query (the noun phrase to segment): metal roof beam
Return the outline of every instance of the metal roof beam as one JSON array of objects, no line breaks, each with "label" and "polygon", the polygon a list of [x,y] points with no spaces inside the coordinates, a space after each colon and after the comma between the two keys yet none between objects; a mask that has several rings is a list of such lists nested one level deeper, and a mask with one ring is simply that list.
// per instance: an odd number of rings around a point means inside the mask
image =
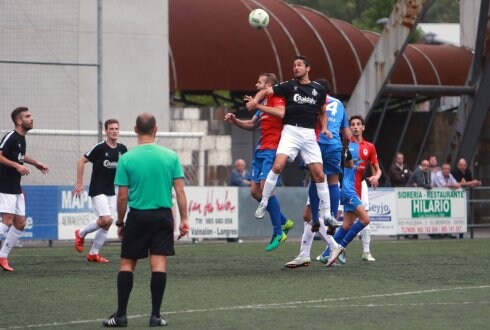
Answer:
[{"label": "metal roof beam", "polygon": [[366,117],[376,104],[378,99],[383,92],[383,89],[386,83],[390,78],[396,64],[402,56],[410,35],[415,29],[418,22],[425,12],[433,2],[433,0],[398,0],[393,9],[388,21],[383,30],[381,37],[375,47],[370,57],[354,90],[347,106],[347,111],[354,111]]},{"label": "metal roof beam", "polygon": [[489,1],[481,1],[477,27],[477,33],[475,43],[475,50],[471,70],[466,84],[475,86],[475,95],[463,96],[459,107],[456,114],[456,118],[448,142],[448,146],[446,152],[446,161],[454,165],[459,158],[463,157],[470,163],[477,147],[481,131],[485,121],[485,117],[490,108],[490,99],[487,94],[490,89],[490,49],[486,46],[490,36],[490,31],[487,26],[490,16],[490,5]]},{"label": "metal roof beam", "polygon": [[387,84],[383,90],[384,95],[390,93],[397,94],[408,94],[412,95],[415,94],[432,95],[449,96],[472,95],[475,93],[475,88],[472,86],[459,86],[437,85],[419,85],[397,84]]}]

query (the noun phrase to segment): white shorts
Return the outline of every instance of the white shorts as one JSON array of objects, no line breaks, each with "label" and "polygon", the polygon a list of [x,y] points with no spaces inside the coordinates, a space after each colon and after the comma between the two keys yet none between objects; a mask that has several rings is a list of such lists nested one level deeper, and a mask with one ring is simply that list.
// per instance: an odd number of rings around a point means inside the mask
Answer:
[{"label": "white shorts", "polygon": [[111,216],[114,218],[116,211],[117,197],[116,195],[112,196],[109,196],[102,194],[92,197],[93,210],[97,217],[106,216]]},{"label": "white shorts", "polygon": [[368,188],[367,184],[365,180],[362,181],[361,190],[361,201],[366,211],[369,211],[370,207],[369,202],[368,192]]},{"label": "white shorts", "polygon": [[10,194],[0,193],[0,213],[4,213],[13,214],[21,216],[25,216],[25,198],[24,194]]},{"label": "white shorts", "polygon": [[299,151],[306,165],[312,163],[322,163],[322,157],[320,147],[319,147],[314,129],[288,125],[284,125],[281,135],[281,138],[277,150],[277,154],[286,154],[292,162],[297,156]]}]

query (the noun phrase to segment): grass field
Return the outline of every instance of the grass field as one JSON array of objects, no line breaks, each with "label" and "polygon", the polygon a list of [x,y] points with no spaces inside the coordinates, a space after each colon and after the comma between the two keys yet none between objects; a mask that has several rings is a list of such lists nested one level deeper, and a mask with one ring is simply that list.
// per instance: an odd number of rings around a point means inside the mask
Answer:
[{"label": "grass field", "polygon": [[[169,259],[169,272],[163,310],[170,327],[176,329],[439,329],[486,329],[490,320],[490,239],[394,241],[373,239],[372,250],[377,261],[371,264],[360,260],[361,245],[356,239],[349,248],[347,265],[327,268],[316,262],[309,267],[292,270],[283,268],[284,263],[297,256],[298,241],[289,241],[272,253],[263,252],[266,242],[182,244],[176,246],[177,256]],[[116,278],[118,262],[119,244],[104,247],[104,255],[113,261],[108,264],[90,264],[70,246],[14,248],[9,261],[15,273],[0,272],[0,328],[83,329],[101,328],[101,320],[116,310]],[[130,328],[147,328],[150,309],[149,272],[147,260],[141,260],[135,275],[135,282],[128,310]],[[313,248],[313,257],[320,253],[323,243],[316,241]]]}]

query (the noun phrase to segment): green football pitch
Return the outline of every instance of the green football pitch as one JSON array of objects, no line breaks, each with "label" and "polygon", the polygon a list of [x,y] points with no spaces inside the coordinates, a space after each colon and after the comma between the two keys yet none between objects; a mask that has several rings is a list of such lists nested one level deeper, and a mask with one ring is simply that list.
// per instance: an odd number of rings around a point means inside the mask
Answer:
[{"label": "green football pitch", "polygon": [[[298,254],[299,241],[288,241],[272,252],[263,252],[267,242],[246,242],[242,243],[208,242],[193,244],[179,242],[176,246],[177,256],[169,258],[167,287],[164,298],[163,313],[171,328],[178,329],[442,329],[486,329],[490,323],[490,239],[440,240],[377,240],[373,238],[372,250],[377,262],[368,263],[361,260],[361,244],[357,240],[348,247],[346,265],[327,268],[315,261],[311,266],[292,270],[284,268],[284,264]],[[116,310],[116,279],[118,264],[119,244],[110,244],[103,249],[103,254],[112,261],[106,265],[89,263],[70,246],[15,248],[9,258],[14,273],[0,272],[0,329],[38,328],[43,329],[88,329],[101,328],[101,321]],[[141,260],[135,273],[134,285],[128,309],[129,328],[147,328],[151,309],[148,260]],[[311,257],[321,253],[323,243],[315,240]]]}]

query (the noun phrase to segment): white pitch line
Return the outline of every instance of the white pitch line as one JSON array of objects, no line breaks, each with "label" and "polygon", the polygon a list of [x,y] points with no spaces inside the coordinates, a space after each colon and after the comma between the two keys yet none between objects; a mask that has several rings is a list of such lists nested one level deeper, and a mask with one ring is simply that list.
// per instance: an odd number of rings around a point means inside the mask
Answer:
[{"label": "white pitch line", "polygon": [[[385,297],[391,297],[422,294],[438,292],[468,290],[489,289],[490,285],[480,285],[482,286],[463,287],[445,288],[403,292],[382,294],[378,294],[350,297],[328,298],[313,300],[266,304],[257,304],[222,307],[176,311],[170,311],[164,312],[164,315],[170,315],[192,313],[196,313],[222,311],[246,309],[286,308],[295,308],[299,307],[294,305],[316,304],[324,302],[344,301],[358,299],[367,299]],[[95,319],[91,320],[82,320],[66,322],[56,322],[47,324],[43,324],[20,326],[15,326],[4,328],[0,328],[0,330],[9,329],[39,328],[44,327],[66,326],[80,324],[100,322],[104,319]],[[346,305],[349,306],[373,307],[394,306],[419,306],[419,303],[412,303],[408,304],[384,304]],[[478,302],[459,302],[455,303],[426,303],[426,305],[435,304],[445,305],[454,304],[478,304]],[[149,317],[148,313],[136,315],[128,316],[128,319],[131,319],[145,317]],[[486,301],[480,303],[483,304],[489,303]],[[322,306],[325,307],[331,307],[333,306]],[[338,307],[337,305],[332,307]]]}]

